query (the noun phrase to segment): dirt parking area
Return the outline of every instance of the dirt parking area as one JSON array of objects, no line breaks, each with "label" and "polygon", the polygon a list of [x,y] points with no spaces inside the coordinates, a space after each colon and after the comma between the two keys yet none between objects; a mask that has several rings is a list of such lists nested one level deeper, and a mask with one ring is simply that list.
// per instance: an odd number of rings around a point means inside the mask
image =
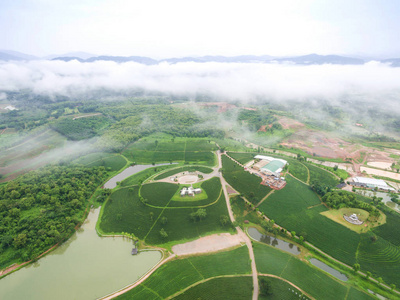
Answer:
[{"label": "dirt parking area", "polygon": [[366,167],[360,167],[361,172],[362,171],[365,171],[367,174],[376,175],[384,177],[391,178],[396,180],[400,180],[400,175],[399,173],[395,173],[386,171],[380,170],[375,169]]},{"label": "dirt parking area", "polygon": [[199,238],[199,239],[189,242],[183,244],[179,244],[172,247],[172,252],[179,256],[190,255],[194,254],[203,253],[214,252],[229,248],[240,245],[245,242],[239,234],[233,235],[226,233],[222,233],[220,234],[215,234],[208,236]]},{"label": "dirt parking area", "polygon": [[391,170],[391,163],[389,162],[368,162],[367,165],[373,167],[387,170]]},{"label": "dirt parking area", "polygon": [[189,184],[196,183],[198,180],[199,179],[197,175],[186,175],[182,176],[178,178],[178,182],[181,184]]}]

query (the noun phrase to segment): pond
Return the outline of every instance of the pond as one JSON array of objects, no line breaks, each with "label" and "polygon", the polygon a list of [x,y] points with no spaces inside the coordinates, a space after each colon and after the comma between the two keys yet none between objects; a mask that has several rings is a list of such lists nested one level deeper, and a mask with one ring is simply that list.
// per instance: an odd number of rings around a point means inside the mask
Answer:
[{"label": "pond", "polygon": [[392,201],[391,202],[391,197],[389,193],[380,192],[376,192],[368,190],[357,190],[357,193],[364,195],[368,197],[372,197],[375,195],[377,196],[375,197],[380,197],[382,198],[382,202],[384,203],[391,208],[400,212],[400,206]]},{"label": "pond", "polygon": [[248,234],[254,239],[277,248],[295,255],[297,255],[301,253],[301,249],[293,244],[280,239],[276,238],[266,235],[261,234],[258,230],[257,228],[251,227],[249,228],[248,229]]},{"label": "pond", "polygon": [[116,187],[117,186],[117,182],[120,182],[132,175],[151,167],[163,166],[164,165],[168,165],[171,163],[162,163],[164,164],[146,165],[139,165],[131,166],[127,168],[120,173],[113,177],[104,184],[104,188],[112,189]]},{"label": "pond", "polygon": [[94,299],[104,296],[122,288],[136,281],[155,265],[159,262],[162,256],[159,251],[144,251],[135,256],[130,255],[133,247],[132,240],[120,237],[98,237],[95,228],[100,209],[92,209],[82,227],[65,243],[36,262],[9,275],[0,280],[0,299],[32,299]]},{"label": "pond", "polygon": [[318,268],[321,269],[330,274],[338,279],[343,281],[347,281],[348,279],[348,277],[335,269],[320,261],[314,258],[311,258],[309,262]]}]

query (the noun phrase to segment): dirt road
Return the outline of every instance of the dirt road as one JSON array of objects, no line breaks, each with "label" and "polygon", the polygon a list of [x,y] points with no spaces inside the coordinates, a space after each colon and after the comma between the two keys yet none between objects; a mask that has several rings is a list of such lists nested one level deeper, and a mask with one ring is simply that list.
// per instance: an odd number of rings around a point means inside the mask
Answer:
[{"label": "dirt road", "polygon": [[[253,300],[257,300],[258,298],[259,292],[258,275],[256,267],[254,254],[250,238],[246,235],[238,225],[235,229],[239,232],[238,233],[242,238],[245,242],[249,250],[249,256],[251,261],[251,265],[253,282],[253,294],[252,298]],[[228,185],[221,173],[219,173],[219,177],[220,177],[225,198],[230,218],[233,223],[235,221],[233,213],[230,205],[229,196],[226,187]],[[220,151],[217,151],[218,158],[219,168],[222,168],[222,164],[221,155]]]}]

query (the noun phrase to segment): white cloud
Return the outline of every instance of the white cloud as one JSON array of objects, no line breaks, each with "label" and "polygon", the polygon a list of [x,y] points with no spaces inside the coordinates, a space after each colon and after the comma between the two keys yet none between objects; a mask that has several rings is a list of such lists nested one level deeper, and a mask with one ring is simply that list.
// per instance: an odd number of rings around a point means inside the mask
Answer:
[{"label": "white cloud", "polygon": [[185,95],[195,95],[199,93],[209,94],[220,98],[249,101],[259,96],[278,101],[312,98],[334,99],[348,94],[365,95],[369,99],[388,94],[398,93],[400,89],[398,81],[400,77],[400,68],[393,68],[378,62],[372,62],[362,65],[322,65],[308,66],[277,64],[199,63],[190,62],[186,63],[170,64],[165,63],[149,66],[132,62],[119,64],[113,62],[99,61],[92,63],[53,61],[33,61],[29,62],[6,62],[0,63],[0,91],[15,91],[21,89],[30,89],[36,93],[51,95],[59,94],[69,96],[105,89],[113,91],[129,91],[137,88],[154,91]]}]

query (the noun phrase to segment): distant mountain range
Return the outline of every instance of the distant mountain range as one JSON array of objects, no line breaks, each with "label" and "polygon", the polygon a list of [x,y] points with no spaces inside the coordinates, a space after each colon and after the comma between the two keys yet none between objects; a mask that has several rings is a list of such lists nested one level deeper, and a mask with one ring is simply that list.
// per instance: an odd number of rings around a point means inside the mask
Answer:
[{"label": "distant mountain range", "polygon": [[[5,50],[0,50],[0,61],[24,61],[44,59],[52,60],[67,61],[76,60],[80,62],[111,61],[119,63],[130,62],[134,62],[147,65],[153,65],[165,62],[173,64],[183,62],[195,62],[199,63],[210,62],[237,63],[288,63],[300,65],[320,65],[324,64],[347,65],[360,65],[370,61],[365,59],[335,55],[325,55],[311,54],[302,56],[286,57],[275,57],[266,55],[260,56],[250,55],[234,56],[230,57],[224,56],[208,56],[194,57],[172,58],[157,60],[148,57],[136,56],[97,56],[89,53],[81,52],[73,52],[62,55],[52,55],[42,58],[15,51]],[[382,60],[376,59],[376,60],[394,67],[400,67],[400,58],[392,58]]]}]

